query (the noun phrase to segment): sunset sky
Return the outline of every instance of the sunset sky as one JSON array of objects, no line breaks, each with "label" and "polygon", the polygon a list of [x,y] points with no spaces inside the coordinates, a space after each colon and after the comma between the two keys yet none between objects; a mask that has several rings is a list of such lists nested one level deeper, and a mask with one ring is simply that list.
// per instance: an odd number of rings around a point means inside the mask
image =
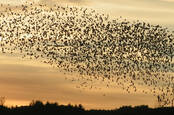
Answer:
[{"label": "sunset sky", "polygon": [[[135,93],[128,94],[117,87],[107,88],[104,86],[97,84],[96,88],[90,89],[76,88],[81,82],[73,82],[69,80],[64,79],[72,77],[71,75],[65,75],[62,73],[57,71],[57,68],[53,68],[52,66],[45,64],[37,60],[22,59],[20,56],[16,56],[8,54],[2,54],[0,51],[0,96],[5,96],[7,100],[5,105],[23,105],[28,104],[33,100],[39,100],[55,102],[56,101],[62,104],[69,104],[67,103],[76,104],[81,104],[88,109],[92,108],[103,109],[103,108],[108,109],[122,106],[123,105],[138,105],[147,104],[152,107],[156,106],[155,96],[154,98],[152,94],[143,94],[139,92]],[[170,30],[174,30],[174,0],[49,0],[49,3],[48,0],[39,0],[43,3],[51,4],[58,3],[78,6],[89,7],[95,9],[99,12],[102,12],[110,15],[111,18],[118,18],[121,16],[126,19],[132,21],[138,20],[148,22],[152,24],[159,24],[169,28]],[[8,3],[13,5],[20,4],[22,0],[0,0],[0,3],[6,4]],[[27,0],[32,1],[34,0]]]}]

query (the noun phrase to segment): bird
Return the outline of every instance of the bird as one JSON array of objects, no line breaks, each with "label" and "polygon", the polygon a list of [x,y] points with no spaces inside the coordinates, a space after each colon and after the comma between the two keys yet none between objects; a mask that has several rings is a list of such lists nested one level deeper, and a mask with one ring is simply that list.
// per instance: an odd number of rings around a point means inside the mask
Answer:
[{"label": "bird", "polygon": [[[62,70],[66,73],[78,73],[80,78],[82,79],[81,87],[89,87],[90,90],[91,85],[88,86],[88,82],[101,79],[103,82],[107,79],[121,87],[123,87],[128,93],[137,92],[139,84],[150,88],[149,93],[157,94],[156,88],[157,90],[162,86],[164,87],[157,92],[163,93],[167,101],[166,106],[173,98],[169,95],[174,93],[172,89],[174,83],[173,76],[174,68],[173,56],[174,54],[174,35],[165,28],[159,25],[153,25],[145,22],[135,21],[134,22],[123,20],[121,16],[120,19],[110,19],[109,15],[101,14],[94,10],[90,10],[87,8],[67,7],[56,5],[50,8],[41,4],[37,8],[33,3],[28,6],[23,4],[18,12],[8,9],[0,15],[1,20],[0,21],[0,44],[2,53],[6,53],[10,52],[12,56],[14,52],[19,52],[22,56],[22,58],[27,58],[40,60],[44,63],[54,66],[59,70]],[[82,76],[94,76],[86,79]],[[109,88],[109,83],[105,86]],[[147,91],[143,91],[141,92],[147,93]]]}]

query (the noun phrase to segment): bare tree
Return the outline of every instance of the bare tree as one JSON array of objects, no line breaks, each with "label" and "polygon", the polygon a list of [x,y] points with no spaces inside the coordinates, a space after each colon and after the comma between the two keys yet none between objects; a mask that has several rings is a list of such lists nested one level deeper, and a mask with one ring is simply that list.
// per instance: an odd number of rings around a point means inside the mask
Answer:
[{"label": "bare tree", "polygon": [[0,106],[3,106],[5,104],[6,98],[4,97],[0,97]]},{"label": "bare tree", "polygon": [[160,96],[158,95],[157,97],[157,101],[158,105],[156,106],[161,107],[162,105],[162,100]]}]

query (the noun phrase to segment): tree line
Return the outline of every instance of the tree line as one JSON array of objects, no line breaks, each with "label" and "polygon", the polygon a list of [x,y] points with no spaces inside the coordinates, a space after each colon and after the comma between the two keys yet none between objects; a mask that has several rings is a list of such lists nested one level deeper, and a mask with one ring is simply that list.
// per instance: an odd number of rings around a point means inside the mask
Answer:
[{"label": "tree line", "polygon": [[151,115],[173,115],[174,113],[174,107],[167,107],[151,108],[147,107],[149,106],[144,105],[132,107],[133,106],[124,106],[117,109],[109,110],[86,110],[81,104],[77,105],[70,105],[72,104],[64,105],[59,105],[58,103],[54,103],[46,102],[45,104],[41,101],[35,100],[37,101],[32,101],[29,105],[25,106],[21,106],[9,107],[6,106],[1,103],[0,108],[0,115],[3,114],[21,114],[25,115],[32,114],[36,114],[43,115],[41,114],[48,115],[46,114],[61,115],[72,115],[70,114],[77,115],[148,115],[146,114]]}]

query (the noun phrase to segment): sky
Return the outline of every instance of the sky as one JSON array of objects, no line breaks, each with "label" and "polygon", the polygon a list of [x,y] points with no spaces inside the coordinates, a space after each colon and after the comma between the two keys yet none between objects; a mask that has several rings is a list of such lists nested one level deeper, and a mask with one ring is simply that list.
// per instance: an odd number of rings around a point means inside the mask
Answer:
[{"label": "sky", "polygon": [[[84,105],[88,109],[94,108],[101,109],[109,109],[117,107],[124,105],[138,105],[147,104],[153,107],[157,105],[154,97],[150,94],[135,93],[129,94],[122,90],[117,87],[107,89],[98,83],[95,88],[91,90],[87,89],[83,89],[76,88],[80,82],[72,82],[71,80],[67,80],[64,78],[71,78],[71,75],[66,75],[58,71],[54,68],[37,60],[22,59],[20,56],[16,56],[4,54],[0,53],[0,96],[4,96],[7,98],[6,105],[19,105],[28,104],[33,100],[52,101],[56,101],[62,104],[70,104],[68,103],[76,104],[80,104]],[[174,0],[49,0],[49,3],[48,0],[40,0],[40,2],[45,3],[50,4],[55,3],[60,4],[60,3],[79,6],[88,7],[95,9],[99,12],[103,12],[110,15],[111,18],[117,18],[121,16],[126,19],[132,21],[139,20],[147,22],[154,24],[159,24],[174,30]],[[0,0],[0,3],[7,4],[5,3],[14,4],[22,4],[21,0]]]},{"label": "sky", "polygon": [[156,103],[155,98],[151,94],[133,93],[129,94],[125,91],[123,91],[118,87],[105,88],[107,87],[99,81],[97,81],[101,83],[90,84],[95,88],[90,89],[88,88],[76,88],[81,82],[76,81],[74,82],[71,81],[71,77],[75,78],[70,75],[66,75],[62,73],[57,71],[57,68],[54,68],[49,65],[40,62],[36,60],[22,59],[19,57],[2,54],[0,56],[0,95],[6,97],[6,105],[10,106],[13,105],[27,105],[33,100],[40,100],[44,102],[48,101],[53,102],[57,102],[60,104],[80,104],[84,105],[88,109],[112,109],[120,106],[127,105],[138,105],[147,104],[153,107]]},{"label": "sky", "polygon": [[[103,13],[104,11],[106,14],[110,14],[110,17],[115,18],[122,16],[122,17],[132,21],[139,20],[147,22],[154,24],[160,24],[164,26],[170,28],[168,29],[173,29],[173,27],[174,21],[173,23],[174,17],[174,0],[51,0],[53,4],[54,3],[62,3],[62,1],[67,4],[72,3],[70,4],[76,5],[88,7],[90,7],[99,11]],[[42,2],[47,3],[51,3],[50,0],[49,1],[49,2],[46,0],[41,0]]]}]

